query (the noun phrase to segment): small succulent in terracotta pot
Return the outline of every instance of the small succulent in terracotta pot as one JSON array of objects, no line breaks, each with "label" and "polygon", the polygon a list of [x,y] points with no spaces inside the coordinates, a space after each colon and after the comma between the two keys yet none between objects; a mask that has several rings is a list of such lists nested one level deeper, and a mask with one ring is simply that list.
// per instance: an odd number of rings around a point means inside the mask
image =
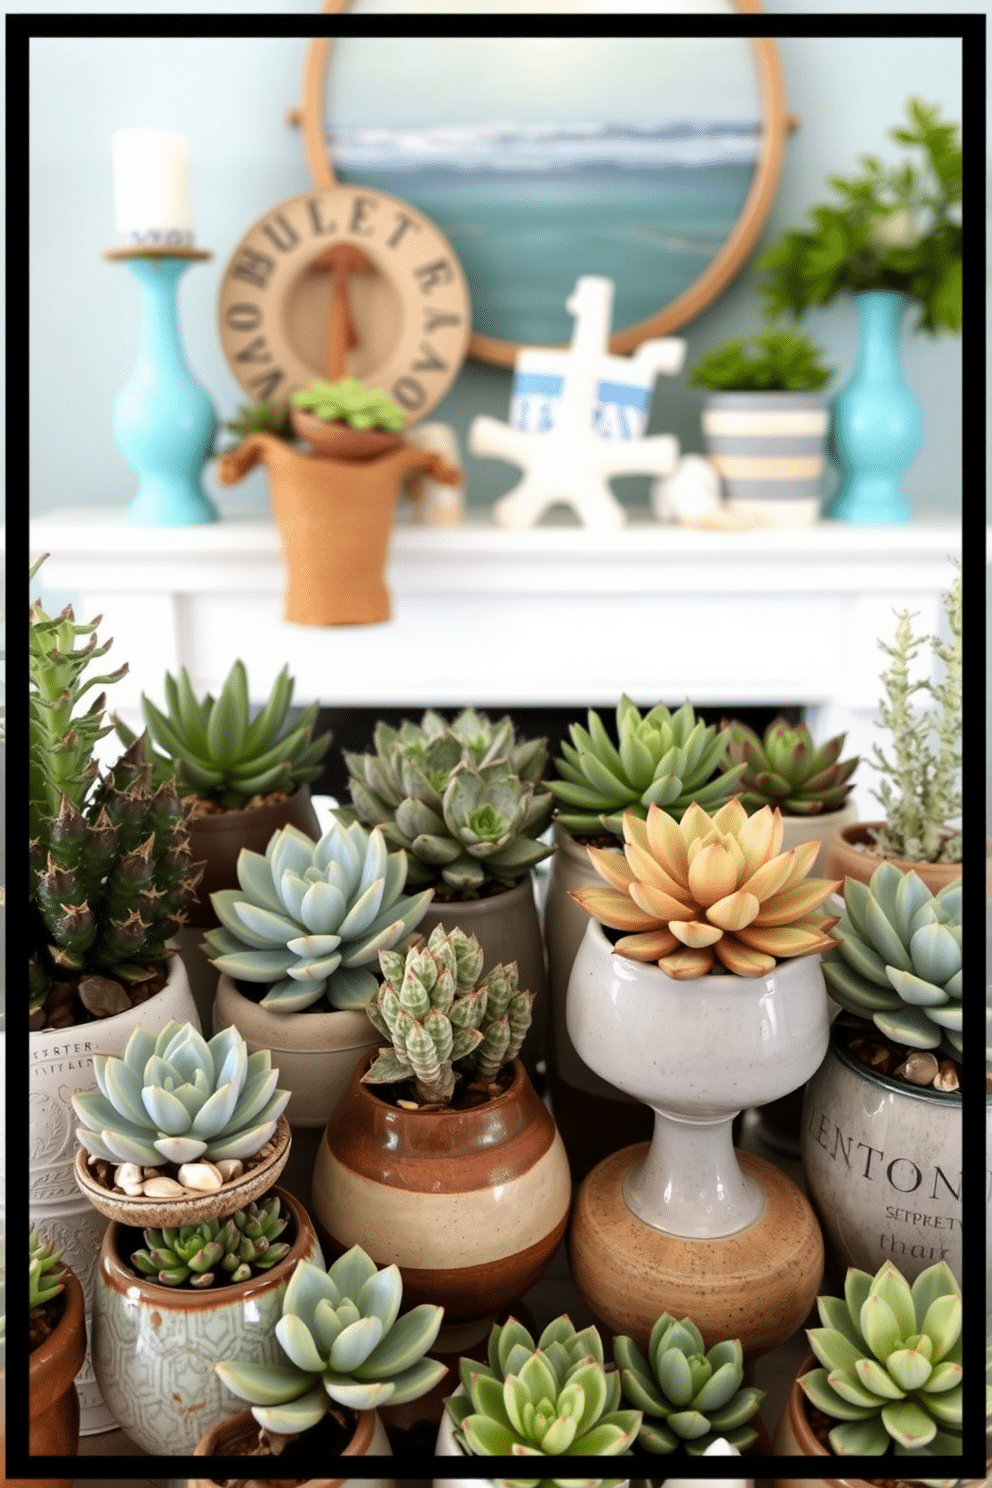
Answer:
[{"label": "small succulent in terracotta pot", "polygon": [[[79,1282],[69,1267],[59,1264],[63,1252],[50,1241],[44,1241],[33,1226],[29,1236],[29,1332],[30,1362],[29,1385],[30,1416],[29,1449],[31,1455],[75,1456],[78,1451],[80,1408],[74,1380],[83,1363],[86,1350],[86,1331],[83,1293]],[[46,1479],[43,1488],[61,1488],[72,1480]]]},{"label": "small succulent in terracotta pot", "polygon": [[291,394],[290,422],[296,434],[313,446],[317,453],[337,458],[369,457],[397,447],[402,443],[402,431],[409,418],[384,390],[369,386],[350,375],[333,382],[319,378]]}]

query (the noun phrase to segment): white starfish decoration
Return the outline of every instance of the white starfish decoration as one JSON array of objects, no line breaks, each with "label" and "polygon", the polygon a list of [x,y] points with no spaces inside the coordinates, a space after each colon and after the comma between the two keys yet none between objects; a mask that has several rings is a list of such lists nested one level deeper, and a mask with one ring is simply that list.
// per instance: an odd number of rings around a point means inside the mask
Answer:
[{"label": "white starfish decoration", "polygon": [[[517,529],[532,526],[550,506],[560,501],[573,508],[586,528],[615,531],[626,524],[626,511],[610,490],[608,477],[624,474],[664,475],[673,470],[679,455],[679,443],[671,434],[628,439],[607,439],[595,431],[593,419],[603,359],[607,356],[613,297],[613,281],[599,276],[581,276],[565,306],[576,320],[569,351],[560,353],[564,378],[560,399],[556,399],[553,428],[539,432],[523,430],[484,415],[472,420],[467,444],[473,454],[507,459],[523,468],[522,480],[493,505],[493,516],[500,526]],[[681,370],[686,343],[676,338],[644,342],[630,361],[648,375]]]}]

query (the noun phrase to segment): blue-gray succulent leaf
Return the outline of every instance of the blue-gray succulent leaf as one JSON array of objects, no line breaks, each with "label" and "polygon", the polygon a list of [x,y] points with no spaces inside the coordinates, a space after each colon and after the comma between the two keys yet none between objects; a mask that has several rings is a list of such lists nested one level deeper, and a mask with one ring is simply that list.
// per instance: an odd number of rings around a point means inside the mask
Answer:
[{"label": "blue-gray succulent leaf", "polygon": [[301,982],[288,977],[271,985],[266,994],[261,1000],[260,1005],[274,1012],[281,1013],[299,1012],[319,1001],[324,994],[324,982]]}]

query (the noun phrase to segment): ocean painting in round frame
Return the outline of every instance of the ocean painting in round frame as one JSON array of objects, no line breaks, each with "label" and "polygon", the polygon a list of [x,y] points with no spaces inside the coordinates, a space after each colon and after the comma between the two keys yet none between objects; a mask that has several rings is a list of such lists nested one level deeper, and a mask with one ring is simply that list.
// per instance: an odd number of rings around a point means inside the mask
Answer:
[{"label": "ocean painting in round frame", "polygon": [[741,215],[759,159],[763,127],[760,85],[750,41],[737,37],[355,37],[340,38],[330,50],[325,107],[329,160],[341,181],[366,184],[409,201],[436,222],[449,238],[466,272],[472,299],[474,334],[532,346],[568,342],[573,324],[564,304],[580,274],[598,274],[614,280],[614,331],[647,319],[691,286],[719,253]]}]

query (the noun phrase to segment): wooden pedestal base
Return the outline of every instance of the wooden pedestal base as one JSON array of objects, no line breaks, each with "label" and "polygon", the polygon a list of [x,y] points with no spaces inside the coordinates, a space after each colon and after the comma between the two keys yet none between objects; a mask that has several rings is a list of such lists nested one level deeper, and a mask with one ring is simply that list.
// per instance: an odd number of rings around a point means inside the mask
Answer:
[{"label": "wooden pedestal base", "polygon": [[805,1322],[821,1285],[825,1252],[820,1228],[812,1208],[796,1186],[771,1163],[739,1149],[736,1154],[743,1170],[763,1189],[765,1200],[764,1212],[754,1224],[732,1236],[714,1240],[685,1239],[664,1234],[633,1215],[622,1198],[622,1184],[628,1170],[646,1154],[647,1143],[623,1149],[598,1164],[583,1182],[574,1201],[568,1243],[572,1277],[584,1301],[600,1322],[615,1334],[628,1334],[645,1348],[652,1324],[663,1311],[695,1320],[709,1348],[719,1340],[740,1338],[746,1357],[764,1354],[789,1338]]}]

